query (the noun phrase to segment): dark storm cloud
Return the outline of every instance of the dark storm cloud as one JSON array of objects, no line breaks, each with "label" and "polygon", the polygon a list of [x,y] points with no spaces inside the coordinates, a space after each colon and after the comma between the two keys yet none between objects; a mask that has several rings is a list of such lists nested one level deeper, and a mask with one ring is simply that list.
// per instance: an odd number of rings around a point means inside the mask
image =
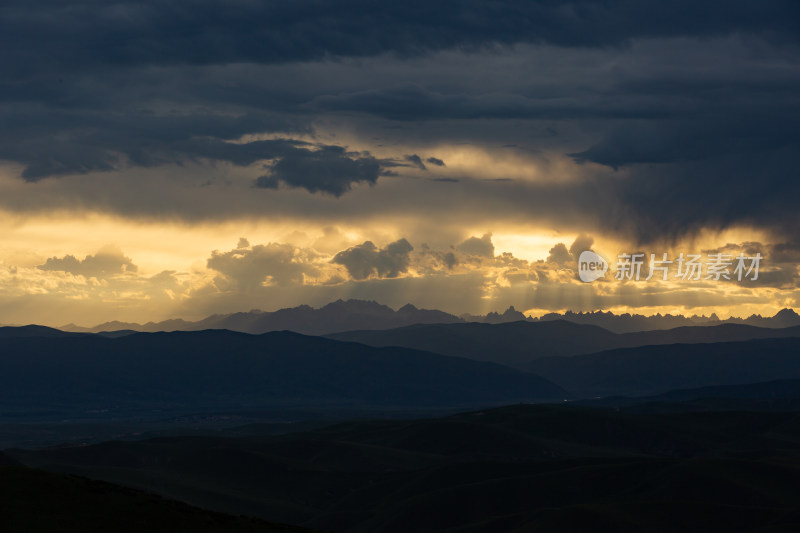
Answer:
[{"label": "dark storm cloud", "polygon": [[410,154],[412,155],[407,155],[403,158],[409,162],[413,165],[421,170],[427,170],[426,166],[420,157],[416,154]]},{"label": "dark storm cloud", "polygon": [[11,159],[26,165],[21,176],[29,182],[52,176],[114,170],[130,166],[151,167],[161,165],[207,160],[230,163],[239,166],[246,166],[262,160],[274,160],[270,174],[259,179],[257,185],[261,187],[275,187],[280,182],[292,187],[302,187],[312,192],[323,191],[339,196],[350,189],[351,183],[364,182],[374,184],[381,172],[380,162],[371,156],[353,157],[341,146],[308,143],[294,139],[276,139],[247,142],[229,142],[233,138],[245,134],[286,127],[287,123],[256,114],[239,117],[214,116],[205,114],[186,116],[84,116],[67,114],[51,118],[51,124],[41,124],[41,129],[54,127],[59,134],[37,130],[37,125],[23,119],[7,121],[8,130],[0,130],[0,159]]},{"label": "dark storm cloud", "polygon": [[321,191],[338,197],[349,191],[354,183],[364,182],[373,185],[381,174],[380,162],[372,156],[356,156],[346,153],[344,148],[336,146],[325,146],[315,151],[297,150],[279,159],[271,166],[269,174],[259,177],[254,184],[258,188],[277,188],[281,183],[287,186],[303,188],[312,193]]},{"label": "dark storm cloud", "polygon": [[[772,246],[770,257],[771,261],[782,263],[792,263],[795,267],[800,267],[800,242],[794,242],[790,243],[779,243]],[[752,255],[753,251],[757,251],[764,248],[760,243],[755,243],[760,245],[752,250],[746,252]]]},{"label": "dark storm cloud", "polygon": [[604,118],[610,119],[629,118],[668,118],[670,112],[659,107],[656,101],[623,101],[590,95],[590,99],[578,98],[573,92],[566,93],[553,100],[508,92],[473,95],[435,91],[415,84],[398,86],[331,96],[324,95],[314,100],[314,106],[321,111],[354,111],[372,114],[393,120],[407,121],[443,119],[568,119],[579,118],[583,119]]},{"label": "dark storm cloud", "polygon": [[594,239],[590,236],[585,234],[580,234],[575,240],[569,248],[569,252],[572,256],[573,260],[577,262],[579,257],[582,252],[586,251],[591,250],[594,243]]},{"label": "dark storm cloud", "polygon": [[169,112],[160,114],[143,111],[136,112],[116,109],[84,108],[75,109],[58,106],[48,109],[30,104],[0,107],[0,158],[15,161],[24,165],[22,177],[31,182],[50,176],[85,173],[98,170],[112,170],[129,166],[147,167],[203,159],[227,161],[237,165],[248,165],[258,160],[278,157],[308,143],[295,140],[282,139],[236,144],[229,142],[245,134],[277,130],[301,132],[309,130],[301,121],[281,118],[261,112],[240,113],[236,114],[200,110],[190,113]]},{"label": "dark storm cloud", "polygon": [[409,255],[414,247],[404,238],[387,245],[385,249],[379,249],[371,241],[367,241],[360,245],[355,246],[336,254],[331,262],[345,266],[352,279],[361,280],[374,276],[381,278],[394,278],[407,271],[410,261]]},{"label": "dark storm cloud", "polygon": [[[23,179],[198,162],[248,166],[264,161],[268,172],[254,183],[261,188],[296,188],[335,195],[343,202],[354,183],[373,184],[392,167],[410,165],[448,173],[443,160],[425,155],[421,146],[472,144],[481,148],[515,143],[525,154],[538,154],[543,175],[561,172],[551,154],[568,154],[583,166],[565,183],[492,182],[490,189],[470,181],[480,176],[438,175],[430,183],[456,182],[463,193],[457,204],[442,193],[393,180],[396,189],[382,196],[377,186],[357,204],[270,203],[264,198],[286,192],[200,199],[166,182],[157,188],[171,200],[153,203],[151,194],[120,195],[117,189],[66,191],[63,203],[150,215],[169,204],[170,214],[185,218],[261,214],[267,209],[298,217],[366,217],[388,212],[465,220],[468,211],[490,222],[505,217],[629,234],[644,242],[708,228],[750,223],[792,235],[800,225],[794,200],[800,193],[794,169],[800,145],[799,4],[791,0],[764,2],[582,2],[408,2],[401,5],[364,2],[141,2],[134,4],[99,2],[10,2],[0,6],[0,159],[21,163]],[[368,145],[345,147],[343,141],[315,138],[317,122],[330,120]],[[242,136],[264,133],[280,139],[240,142]],[[350,149],[377,151],[378,143],[393,161]],[[58,208],[58,199],[48,198],[41,204]]]},{"label": "dark storm cloud", "polygon": [[366,0],[335,1],[237,1],[221,3],[198,1],[174,3],[153,0],[134,3],[112,3],[99,0],[74,3],[11,0],[4,3],[0,19],[0,45],[5,51],[0,64],[5,71],[30,73],[42,67],[67,71],[72,66],[159,64],[215,64],[237,62],[266,63],[317,60],[333,56],[367,56],[390,52],[406,55],[455,47],[478,47],[493,43],[549,43],[561,46],[605,46],[619,44],[633,38],[677,36],[709,36],[739,32],[767,34],[777,39],[797,40],[800,8],[793,0],[777,0],[755,3],[743,0],[732,0],[723,4],[683,0],[669,2],[615,1],[502,1],[492,2],[447,0],[439,2],[413,0],[399,4],[370,2]]},{"label": "dark storm cloud", "polygon": [[236,143],[225,142],[224,140],[199,138],[165,139],[153,146],[157,141],[151,137],[129,137],[126,133],[105,135],[106,130],[96,130],[97,135],[52,143],[31,140],[7,143],[0,148],[0,158],[7,154],[26,166],[21,176],[28,181],[37,181],[46,177],[70,174],[80,174],[96,171],[107,171],[119,169],[129,165],[147,167],[169,164],[181,164],[186,161],[209,160],[228,162],[238,166],[245,166],[261,160],[281,158],[299,152],[304,153],[308,151],[296,147],[308,144],[301,141],[284,139]]},{"label": "dark storm cloud", "polygon": [[766,227],[786,237],[796,236],[800,215],[796,208],[796,198],[800,197],[800,184],[796,178],[796,155],[800,149],[800,142],[792,146],[769,150],[754,150],[688,162],[675,163],[668,165],[634,165],[626,178],[617,182],[610,180],[606,183],[621,209],[607,219],[614,225],[635,228],[634,236],[642,243],[670,236],[674,238],[697,232],[702,228],[722,229],[738,223]]},{"label": "dark storm cloud", "polygon": [[[729,107],[727,116],[695,117],[691,119],[646,122],[636,121],[613,129],[598,143],[584,151],[570,155],[580,163],[589,161],[617,168],[626,165],[641,163],[671,163],[685,161],[695,161],[747,151],[754,152],[778,149],[800,143],[800,108],[765,109],[762,102],[760,113],[745,106]],[[798,105],[795,98],[790,104]]]}]

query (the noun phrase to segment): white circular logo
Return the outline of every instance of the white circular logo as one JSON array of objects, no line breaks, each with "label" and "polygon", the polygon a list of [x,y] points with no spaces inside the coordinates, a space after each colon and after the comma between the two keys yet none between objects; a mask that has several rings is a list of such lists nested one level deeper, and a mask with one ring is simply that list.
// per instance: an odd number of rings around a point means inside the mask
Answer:
[{"label": "white circular logo", "polygon": [[591,282],[604,277],[608,269],[608,263],[603,257],[591,250],[587,250],[582,252],[579,257],[578,264],[578,274],[580,279],[584,282]]}]

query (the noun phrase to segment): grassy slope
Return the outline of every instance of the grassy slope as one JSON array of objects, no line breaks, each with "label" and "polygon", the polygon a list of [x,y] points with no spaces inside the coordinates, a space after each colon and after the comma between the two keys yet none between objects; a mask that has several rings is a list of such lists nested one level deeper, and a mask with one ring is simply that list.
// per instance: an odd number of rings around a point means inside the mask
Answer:
[{"label": "grassy slope", "polygon": [[0,466],[0,529],[4,532],[51,532],[77,531],[85,533],[102,532],[206,532],[300,533],[306,529],[269,523],[258,519],[239,517],[204,510],[148,493],[99,481],[47,472],[18,466]]},{"label": "grassy slope", "polygon": [[170,438],[31,452],[15,451],[10,454],[23,463],[135,485],[187,500],[194,504],[334,531],[363,532],[447,531],[452,532],[551,531],[788,531],[800,529],[800,413],[749,413],[745,412],[646,414],[557,406],[516,406],[431,420],[354,422],[294,435],[236,438]]}]

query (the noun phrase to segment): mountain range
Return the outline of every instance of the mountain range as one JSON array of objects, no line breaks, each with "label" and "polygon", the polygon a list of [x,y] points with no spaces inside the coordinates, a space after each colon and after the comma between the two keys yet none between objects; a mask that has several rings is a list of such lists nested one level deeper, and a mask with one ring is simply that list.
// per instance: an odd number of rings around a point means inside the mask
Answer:
[{"label": "mountain range", "polygon": [[378,348],[285,332],[273,332],[258,336],[222,330],[194,332],[139,333],[113,338],[88,334],[69,334],[59,337],[44,329],[45,336],[10,336],[6,330],[0,355],[0,415],[5,418],[45,416],[51,418],[104,418],[141,416],[158,417],[199,412],[242,411],[281,407],[285,409],[319,406],[347,408],[461,407],[566,398],[567,393],[558,386],[532,374],[496,364],[396,347]]},{"label": "mountain range", "polygon": [[274,331],[288,330],[308,335],[317,335],[354,329],[383,329],[421,323],[443,323],[462,322],[458,317],[438,310],[419,309],[409,304],[396,310],[375,301],[351,300],[338,300],[317,309],[306,305],[269,312],[257,310],[221,315],[213,315],[201,320],[192,322],[178,319],[142,324],[122,322],[107,322],[91,328],[85,328],[69,324],[60,328],[65,331],[80,332],[102,332],[124,330],[148,332],[171,331],[196,331],[210,329],[224,329],[254,334],[259,334]]},{"label": "mountain range", "polygon": [[678,389],[745,384],[800,378],[800,338],[777,338],[735,342],[723,342],[700,344],[668,344],[619,349],[572,357],[550,357],[534,360],[528,366],[529,370],[556,382],[581,398],[619,395],[638,396],[661,394]]},{"label": "mountain range", "polygon": [[470,323],[417,325],[387,330],[364,330],[331,334],[329,338],[375,346],[399,346],[484,361],[490,361],[525,370],[531,370],[531,362],[539,358],[588,354],[614,349],[678,343],[689,344],[726,342],[773,338],[800,337],[800,326],[785,328],[762,328],[739,324],[725,324],[713,326],[698,326],[617,334],[597,326],[573,323],[565,320],[539,322],[517,322],[494,324]]},{"label": "mountain range", "polygon": [[519,321],[542,322],[561,320],[580,324],[595,325],[616,333],[675,328],[681,326],[716,325],[731,323],[776,328],[800,326],[800,315],[790,309],[783,309],[771,318],[754,315],[743,319],[735,318],[721,320],[715,315],[709,316],[655,315],[651,316],[624,314],[618,315],[608,312],[575,313],[568,311],[562,314],[551,313],[538,318],[530,318],[512,306],[503,313],[489,313],[485,315],[464,315],[458,316],[437,310],[420,309],[410,304],[396,310],[375,301],[352,300],[338,300],[317,309],[306,305],[269,312],[257,310],[228,314],[213,315],[198,321],[175,319],[143,324],[113,321],[86,328],[69,323],[59,329],[66,331],[95,333],[125,330],[147,332],[170,331],[195,331],[209,329],[225,329],[255,334],[273,331],[289,330],[308,335],[322,335],[353,330],[365,330],[387,329],[419,324],[442,324],[476,322],[494,324]]},{"label": "mountain range", "polygon": [[[38,326],[0,329],[0,439],[14,447],[0,452],[0,526],[12,531],[49,530],[113,531],[162,530],[300,531],[297,527],[344,533],[548,531],[797,531],[800,524],[797,490],[800,469],[800,327],[766,328],[734,323],[623,333],[563,320],[525,321],[491,323],[451,322],[309,336],[287,331],[252,334],[223,330],[156,332],[69,332]],[[310,409],[334,412],[326,426],[306,417]]]},{"label": "mountain range", "polygon": [[786,328],[800,325],[800,316],[792,309],[786,308],[779,311],[772,317],[755,314],[745,318],[732,317],[724,320],[719,319],[715,313],[707,317],[694,315],[690,316],[662,314],[648,316],[628,313],[617,315],[611,312],[596,311],[583,313],[579,312],[551,313],[539,317],[537,321],[565,320],[576,323],[595,325],[616,333],[623,333],[662,329],[669,329],[686,326],[711,326],[725,324],[738,324],[769,328]]},{"label": "mountain range", "polygon": [[64,332],[39,326],[0,329],[0,402],[3,418],[80,419],[180,416],[188,414],[312,408],[363,409],[437,409],[608,396],[648,396],[678,389],[741,384],[800,377],[800,327],[777,329],[729,324],[618,334],[593,326],[561,321],[541,322],[422,324],[389,330],[366,330],[316,337],[285,331],[255,335],[225,330],[182,332],[98,334]]}]

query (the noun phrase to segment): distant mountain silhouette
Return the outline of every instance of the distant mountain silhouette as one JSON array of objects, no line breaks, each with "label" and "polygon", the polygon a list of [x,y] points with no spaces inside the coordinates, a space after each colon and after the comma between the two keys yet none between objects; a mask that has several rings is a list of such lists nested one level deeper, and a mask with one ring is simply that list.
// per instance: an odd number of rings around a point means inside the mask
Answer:
[{"label": "distant mountain silhouette", "polygon": [[409,304],[396,310],[375,301],[351,300],[337,300],[318,309],[306,305],[269,312],[255,310],[230,314],[214,315],[198,321],[176,319],[142,324],[114,321],[87,328],[69,324],[60,328],[65,331],[94,333],[124,331],[158,332],[163,331],[198,331],[208,329],[225,329],[255,334],[286,330],[311,335],[322,335],[354,330],[389,329],[418,324],[444,324],[470,322],[496,324],[520,321],[545,322],[564,320],[572,323],[598,326],[613,332],[622,333],[691,326],[711,326],[729,323],[771,328],[800,327],[800,316],[791,309],[783,309],[772,317],[751,316],[743,319],[731,318],[723,321],[713,314],[709,316],[656,315],[650,316],[625,314],[617,315],[610,312],[581,312],[551,313],[538,318],[529,318],[512,306],[502,313],[491,312],[486,315],[474,315],[464,314],[459,317],[442,311],[421,309]]},{"label": "distant mountain silhouette", "polygon": [[176,319],[156,323],[152,322],[142,325],[134,323],[116,322],[107,322],[91,328],[83,328],[70,324],[61,328],[66,331],[83,332],[105,332],[121,330],[131,330],[147,332],[172,331],[197,331],[209,329],[224,329],[254,334],[287,330],[310,335],[316,335],[356,329],[385,329],[420,323],[445,323],[462,322],[458,317],[436,310],[419,309],[409,303],[396,311],[389,307],[372,301],[352,300],[338,300],[317,309],[304,305],[293,308],[282,309],[274,312],[253,311],[221,315],[213,315],[200,321],[192,322]]},{"label": "distant mountain silhouette", "polygon": [[43,326],[32,325],[14,327],[10,326],[0,327],[0,339],[31,337],[75,337],[77,334]]},{"label": "distant mountain silhouette", "polygon": [[459,316],[466,322],[499,323],[522,321],[529,320],[528,317],[521,312],[515,309],[514,306],[511,306],[501,314],[496,312],[491,312],[486,315],[472,315],[466,314]]},{"label": "distant mountain silhouette", "polygon": [[578,324],[562,320],[536,322],[519,322],[495,324],[470,323],[455,324],[418,325],[388,330],[356,331],[333,334],[327,337],[339,340],[363,343],[372,346],[399,346],[485,361],[491,361],[522,369],[530,369],[530,362],[541,357],[580,355],[617,348],[679,343],[712,343],[767,338],[800,337],[800,326],[780,329],[762,328],[739,324],[725,324],[714,326],[681,327],[675,329],[616,334],[594,325]]},{"label": "distant mountain silhouette", "polygon": [[777,313],[772,317],[763,317],[760,315],[752,315],[746,319],[732,318],[727,320],[727,322],[734,323],[741,323],[761,327],[783,328],[800,325],[800,316],[792,309],[784,308]]},{"label": "distant mountain silhouette", "polygon": [[[599,327],[562,321],[541,322],[426,324],[387,330],[366,330],[333,334],[327,339],[277,331],[259,336],[219,330],[149,334],[122,332],[99,335],[73,334],[34,327],[0,329],[4,339],[4,356],[0,361],[0,398],[23,414],[30,407],[39,411],[71,409],[71,417],[82,410],[143,411],[238,408],[257,405],[262,408],[280,405],[328,405],[358,407],[445,407],[562,398],[570,393],[578,397],[657,394],[673,389],[746,383],[794,377],[796,358],[780,347],[800,345],[800,327],[777,329],[731,324],[616,334]],[[717,354],[735,344],[730,341],[744,341],[735,361],[747,369],[729,368],[728,361]],[[770,350],[759,359],[754,350]],[[468,359],[501,365],[469,363]],[[647,359],[646,354],[658,354],[657,358]]]},{"label": "distant mountain silhouette", "polygon": [[330,335],[332,339],[363,343],[372,346],[401,346],[478,360],[495,362],[524,369],[528,363],[535,358],[557,355],[569,355],[597,351],[621,345],[617,335],[599,327],[575,324],[567,321],[538,322],[518,322],[495,324],[478,323],[417,325],[389,330],[344,332]]},{"label": "distant mountain silhouette", "polygon": [[791,309],[783,309],[772,317],[763,317],[759,315],[752,315],[746,318],[730,318],[722,321],[714,314],[708,317],[704,316],[662,315],[658,314],[650,316],[634,314],[626,314],[616,315],[611,312],[600,311],[584,313],[567,312],[563,314],[553,313],[545,315],[534,321],[566,320],[574,323],[596,325],[617,333],[623,333],[661,329],[669,329],[684,326],[713,326],[723,324],[741,324],[769,328],[782,328],[800,326],[800,316]]},{"label": "distant mountain silhouette", "polygon": [[581,397],[626,395],[642,396],[659,394],[679,389],[746,384],[784,379],[800,379],[800,338],[763,339],[740,342],[726,342],[703,344],[672,344],[619,349],[579,356],[542,358],[530,362],[528,369],[561,385]]},{"label": "distant mountain silhouette", "polygon": [[485,405],[566,397],[566,393],[557,386],[534,375],[498,365],[401,348],[375,348],[286,332],[275,332],[257,336],[227,331],[210,330],[201,332],[139,333],[111,339],[93,334],[64,337],[21,337],[4,339],[0,361],[0,402],[5,416],[41,413],[61,413],[66,417],[117,416],[188,413],[204,410],[237,410],[284,406],[289,407],[323,405],[358,407],[428,407]]}]

